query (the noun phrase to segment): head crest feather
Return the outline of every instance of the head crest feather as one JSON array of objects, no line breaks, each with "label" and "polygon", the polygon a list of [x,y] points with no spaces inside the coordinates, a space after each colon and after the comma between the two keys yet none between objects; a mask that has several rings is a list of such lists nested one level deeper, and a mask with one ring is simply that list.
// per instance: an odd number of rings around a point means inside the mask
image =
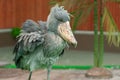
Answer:
[{"label": "head crest feather", "polygon": [[60,21],[69,21],[70,19],[68,11],[64,9],[64,6],[59,6],[57,3],[55,6],[51,8],[51,12],[49,12],[53,15],[54,15],[55,18]]}]

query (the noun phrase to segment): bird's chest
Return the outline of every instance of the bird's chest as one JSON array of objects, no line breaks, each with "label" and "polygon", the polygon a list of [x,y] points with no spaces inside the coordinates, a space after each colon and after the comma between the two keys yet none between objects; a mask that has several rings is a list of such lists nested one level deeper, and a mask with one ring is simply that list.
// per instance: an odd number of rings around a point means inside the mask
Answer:
[{"label": "bird's chest", "polygon": [[58,56],[66,46],[66,42],[60,37],[56,35],[52,34],[49,34],[49,36],[47,36],[45,42],[44,53],[48,56]]}]

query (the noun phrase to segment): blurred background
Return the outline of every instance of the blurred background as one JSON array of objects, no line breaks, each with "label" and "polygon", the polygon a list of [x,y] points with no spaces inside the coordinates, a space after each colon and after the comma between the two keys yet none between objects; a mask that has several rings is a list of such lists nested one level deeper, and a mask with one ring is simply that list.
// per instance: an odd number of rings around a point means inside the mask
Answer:
[{"label": "blurred background", "polygon": [[[12,54],[13,48],[16,42],[15,35],[18,34],[19,30],[19,29],[24,21],[28,19],[31,19],[36,21],[41,20],[46,21],[48,15],[50,10],[51,4],[50,0],[0,0],[0,65],[9,64],[13,63],[13,59],[14,55]],[[89,65],[93,65],[93,61],[94,45],[94,31],[93,33],[94,27],[93,14],[93,10],[92,10],[85,21],[79,25],[78,24],[74,32],[78,42],[78,44],[77,48],[70,47],[70,49],[66,49],[65,54],[61,57],[59,61],[57,61],[56,65],[75,65],[82,66]],[[108,44],[107,38],[105,36],[104,41],[104,48],[105,52],[104,57],[104,65],[120,65],[120,48],[113,45]],[[120,3],[108,2],[106,5],[111,13],[118,27],[119,30],[120,28]]]}]

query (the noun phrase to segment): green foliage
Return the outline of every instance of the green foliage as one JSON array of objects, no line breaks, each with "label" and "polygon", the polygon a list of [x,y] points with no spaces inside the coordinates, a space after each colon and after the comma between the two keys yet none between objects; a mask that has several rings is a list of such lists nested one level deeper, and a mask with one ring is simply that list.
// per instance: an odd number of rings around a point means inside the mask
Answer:
[{"label": "green foliage", "polygon": [[[74,69],[78,70],[76,69],[80,70],[78,69],[82,70],[86,70],[92,68],[94,66],[88,65],[81,66],[77,65],[72,66],[74,65],[61,65],[63,66],[57,65],[55,65],[51,68],[54,69]],[[111,69],[120,69],[120,65],[104,65],[103,67]],[[9,65],[0,66],[0,68],[4,68],[15,69],[16,68],[15,64],[7,64]]]},{"label": "green foliage", "polygon": [[110,44],[112,44],[116,46],[117,47],[119,47],[120,45],[120,32],[117,25],[116,24],[112,16],[106,7],[104,9],[103,22],[104,25],[105,23],[106,30],[108,33],[107,37],[109,45]]},{"label": "green foliage", "polygon": [[[109,43],[112,44],[113,44],[118,47],[120,46],[120,33],[116,24],[112,16],[108,10],[106,4],[105,6],[106,2],[114,2],[119,3],[120,1],[120,0],[103,0],[97,1],[99,0],[94,0],[94,2],[90,0],[50,0],[53,1],[55,5],[55,3],[65,6],[66,9],[69,10],[70,14],[71,12],[73,16],[72,22],[72,26],[73,30],[74,30],[84,22],[85,22],[89,15],[93,9],[94,7],[94,36],[95,34],[94,39],[94,66],[99,67],[101,67],[103,63],[104,45],[104,33],[103,35],[104,30],[103,30],[105,26],[107,27],[106,31],[109,33],[107,37]],[[101,10],[100,13],[100,18],[98,18],[98,13],[99,9],[97,7],[99,3],[101,5],[99,5]],[[98,34],[98,26],[100,26],[100,37]],[[98,24],[99,23],[101,24]]]},{"label": "green foliage", "polygon": [[11,34],[15,39],[20,33],[20,28],[16,27],[14,28],[12,28]]},{"label": "green foliage", "polygon": [[52,5],[54,5],[58,2],[55,0],[50,0],[49,4]]},{"label": "green foliage", "polygon": [[99,48],[98,45],[99,47],[98,42],[98,6],[97,2],[98,4],[97,0],[94,0],[94,67],[99,67],[99,55],[98,53],[99,51],[98,52]]},{"label": "green foliage", "polygon": [[9,69],[16,68],[15,64],[6,64],[8,65],[0,66],[0,68],[5,68]]}]

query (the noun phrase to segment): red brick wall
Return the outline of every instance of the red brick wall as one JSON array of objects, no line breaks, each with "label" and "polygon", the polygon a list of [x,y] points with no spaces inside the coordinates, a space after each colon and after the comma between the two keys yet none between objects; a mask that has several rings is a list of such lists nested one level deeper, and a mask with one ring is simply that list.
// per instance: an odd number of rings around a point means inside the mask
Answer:
[{"label": "red brick wall", "polygon": [[36,20],[36,21],[41,19],[42,20],[46,20],[47,16],[49,12],[49,8],[48,1],[50,0],[0,0],[0,28],[9,28],[13,27],[20,26],[22,22],[23,22],[27,19],[31,19]]},{"label": "red brick wall", "polygon": [[[46,20],[47,18],[48,13],[49,15],[49,1],[51,0],[0,0],[0,29],[5,28],[3,29],[8,28],[13,28],[11,27],[21,26],[22,23],[27,19],[32,19],[36,21],[39,20]],[[112,15],[115,20],[117,25],[119,28],[120,30],[120,5],[116,3],[112,3],[114,2],[110,3],[110,2],[106,4]],[[93,12],[91,12],[91,13],[85,23],[84,23],[77,28],[79,30],[93,30]]]}]

